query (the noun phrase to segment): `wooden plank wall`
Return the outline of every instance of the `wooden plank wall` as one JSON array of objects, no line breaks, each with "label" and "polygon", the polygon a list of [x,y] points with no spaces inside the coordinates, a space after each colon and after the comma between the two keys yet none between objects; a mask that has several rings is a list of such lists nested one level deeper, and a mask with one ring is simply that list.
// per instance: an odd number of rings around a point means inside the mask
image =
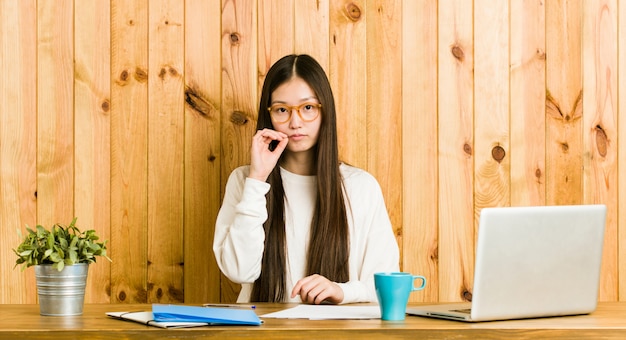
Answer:
[{"label": "wooden plank wall", "polygon": [[620,181],[619,165],[626,161],[626,130],[619,98],[626,95],[626,28],[626,6],[615,0],[473,0],[134,0],[0,0],[0,303],[36,303],[33,271],[14,269],[17,229],[38,224],[68,223],[77,215],[80,228],[95,228],[108,241],[112,263],[101,261],[90,269],[87,302],[234,302],[239,287],[221,276],[212,253],[213,228],[228,174],[236,167],[249,162],[249,141],[254,132],[259,91],[269,65],[287,53],[313,54],[328,73],[337,99],[340,151],[342,160],[370,171],[381,184],[401,252],[401,269],[428,277],[428,288],[411,296],[412,301],[459,301],[471,298],[475,239],[481,208],[492,206],[602,203],[608,205],[608,213],[600,299],[610,301],[625,300],[626,260],[625,213],[626,180]]}]

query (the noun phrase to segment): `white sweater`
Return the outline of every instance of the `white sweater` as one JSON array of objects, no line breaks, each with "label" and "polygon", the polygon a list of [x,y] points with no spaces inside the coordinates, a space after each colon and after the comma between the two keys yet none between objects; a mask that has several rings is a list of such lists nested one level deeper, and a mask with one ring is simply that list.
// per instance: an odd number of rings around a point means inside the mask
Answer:
[{"label": "white sweater", "polygon": [[[340,168],[349,202],[347,206],[349,229],[349,282],[339,284],[345,294],[342,303],[363,302],[377,302],[373,277],[374,272],[399,271],[399,251],[386,208],[380,186],[373,176],[361,169],[342,164]],[[233,282],[243,284],[237,302],[249,302],[253,283],[260,276],[265,237],[263,225],[267,218],[266,195],[270,188],[268,183],[248,178],[249,166],[242,166],[232,172],[227,182],[225,196],[217,218],[213,248],[220,270]],[[281,168],[284,190],[286,194],[285,211],[287,262],[285,291],[288,302],[301,302],[299,296],[294,299],[290,298],[291,291],[296,282],[305,276],[306,256],[309,242],[310,226],[316,198],[316,176],[303,176],[291,173]]]}]

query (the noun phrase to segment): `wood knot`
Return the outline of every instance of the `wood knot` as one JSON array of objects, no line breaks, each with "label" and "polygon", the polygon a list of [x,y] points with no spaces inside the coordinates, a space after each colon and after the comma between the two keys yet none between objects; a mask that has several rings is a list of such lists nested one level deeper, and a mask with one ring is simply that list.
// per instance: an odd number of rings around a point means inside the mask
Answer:
[{"label": "wood knot", "polygon": [[214,162],[216,160],[216,156],[214,155],[209,155],[208,158],[207,158],[209,162]]},{"label": "wood knot", "polygon": [[122,82],[127,82],[129,77],[129,72],[127,70],[123,70],[120,74],[119,79]]},{"label": "wood knot", "polygon": [[238,111],[233,111],[230,117],[230,121],[233,123],[237,125],[245,125],[248,121],[248,119],[244,112]]},{"label": "wood knot", "polygon": [[438,261],[438,246],[435,244],[433,247],[433,248],[430,253],[430,259],[431,261],[436,262]]},{"label": "wood knot", "polygon": [[464,60],[464,53],[463,49],[459,46],[458,45],[454,45],[451,49],[451,52],[454,57],[461,62],[465,61]]},{"label": "wood knot", "polygon": [[184,293],[181,289],[171,286],[169,286],[168,289],[168,293],[171,300],[182,303],[184,300]]},{"label": "wood knot", "polygon": [[125,292],[126,291],[121,291],[118,295],[118,300],[121,301],[125,301],[127,296]]},{"label": "wood knot", "polygon": [[546,60],[546,54],[543,50],[538,48],[536,51],[536,53],[537,59],[542,60]]},{"label": "wood knot", "polygon": [[103,101],[101,105],[101,108],[103,112],[108,112],[110,109],[110,101],[107,99]]},{"label": "wood knot", "polygon": [[504,148],[503,148],[500,146],[496,146],[492,148],[492,152],[491,152],[493,159],[497,161],[499,163],[503,160],[506,154]]},{"label": "wood knot", "polygon": [[466,142],[463,146],[463,150],[466,154],[471,156],[473,152],[472,149],[471,145],[470,145],[467,143]]},{"label": "wood knot", "polygon": [[240,37],[238,33],[231,33],[230,36],[230,40],[231,44],[236,45],[238,45],[240,40]]},{"label": "wood knot", "polygon": [[163,291],[162,288],[158,288],[156,292],[156,296],[158,300],[162,299],[163,295]]},{"label": "wood knot", "polygon": [[567,153],[569,149],[569,146],[567,142],[562,142],[561,144],[560,142],[561,149],[563,153]]},{"label": "wood knot", "polygon": [[130,79],[130,72],[127,70],[122,70],[119,75],[119,76],[115,81],[116,84],[120,86],[126,86],[128,83]]},{"label": "wood knot", "polygon": [[179,75],[179,73],[175,68],[170,66],[171,65],[166,65],[162,67],[158,75],[158,77],[162,80],[164,80],[167,75],[169,74],[170,76],[175,77]]},{"label": "wood knot", "polygon": [[206,100],[191,87],[187,86],[185,89],[185,102],[195,111],[202,116],[208,118],[212,109],[212,105]]},{"label": "wood knot", "polygon": [[142,83],[146,83],[148,79],[148,77],[147,70],[139,67],[136,67],[134,74],[134,78],[139,82]]},{"label": "wood knot", "polygon": [[348,3],[345,7],[345,9],[347,16],[351,21],[355,22],[359,20],[360,20],[362,13],[361,8],[360,10],[359,6],[352,2]]},{"label": "wood knot", "polygon": [[397,237],[398,238],[402,238],[403,234],[402,232],[402,228],[398,228],[396,232],[395,233]]},{"label": "wood knot", "polygon": [[539,168],[535,170],[535,175],[538,179],[541,178],[542,174],[541,168],[540,170]]},{"label": "wood knot", "polygon": [[466,290],[464,290],[462,294],[462,298],[466,301],[471,302],[472,300],[472,293]]},{"label": "wood knot", "polygon": [[603,128],[599,125],[597,125],[595,129],[596,131],[596,145],[598,152],[602,157],[606,157],[608,148],[608,138],[606,133]]}]

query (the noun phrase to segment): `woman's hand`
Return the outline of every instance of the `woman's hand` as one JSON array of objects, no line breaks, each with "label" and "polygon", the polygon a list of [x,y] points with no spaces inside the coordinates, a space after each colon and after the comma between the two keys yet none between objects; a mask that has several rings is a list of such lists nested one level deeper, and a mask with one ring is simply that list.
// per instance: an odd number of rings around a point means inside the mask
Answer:
[{"label": "woman's hand", "polygon": [[[284,133],[269,129],[265,129],[257,131],[252,140],[251,151],[251,161],[249,177],[262,181],[265,181],[277,163],[280,156],[288,144],[288,136]],[[276,146],[270,151],[270,145],[273,141],[277,142]]]},{"label": "woman's hand", "polygon": [[325,301],[334,304],[338,304],[342,302],[344,298],[344,294],[343,291],[339,285],[329,280],[325,277],[317,274],[315,274],[299,280],[294,287],[291,294],[291,298],[294,298],[298,295],[300,295],[302,302],[313,304],[320,304]]}]

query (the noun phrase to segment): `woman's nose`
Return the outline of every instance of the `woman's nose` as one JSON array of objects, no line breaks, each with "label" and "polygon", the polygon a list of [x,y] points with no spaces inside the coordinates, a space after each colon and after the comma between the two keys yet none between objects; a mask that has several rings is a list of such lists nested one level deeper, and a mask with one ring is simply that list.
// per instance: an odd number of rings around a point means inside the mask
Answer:
[{"label": "woman's nose", "polygon": [[297,108],[292,108],[292,112],[291,117],[289,123],[289,127],[293,129],[296,128],[301,127],[302,123],[302,119],[301,119]]}]

